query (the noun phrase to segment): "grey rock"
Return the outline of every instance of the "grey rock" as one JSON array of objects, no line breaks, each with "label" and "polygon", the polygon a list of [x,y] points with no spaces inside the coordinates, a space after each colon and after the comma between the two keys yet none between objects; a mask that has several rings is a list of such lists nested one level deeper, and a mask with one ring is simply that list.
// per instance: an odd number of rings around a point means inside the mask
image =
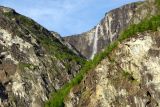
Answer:
[{"label": "grey rock", "polygon": [[17,13],[13,10],[9,8],[5,7],[0,7],[0,107],[40,107],[44,106],[45,102],[51,97],[50,95],[60,88],[65,84],[71,80],[79,71],[82,65],[79,61],[84,59],[77,55],[73,50],[69,48],[59,38],[52,36],[51,32],[41,26],[31,19],[28,18]]},{"label": "grey rock", "polygon": [[[109,11],[111,12],[106,13],[104,18],[99,22],[98,34],[97,47],[96,53],[99,53],[113,41],[117,39],[121,32],[130,25],[133,24],[138,23],[147,16],[151,16],[157,13],[156,11],[157,11],[153,2],[145,1],[147,2],[139,2],[128,4],[116,9]],[[94,36],[96,33],[96,27],[94,27],[94,28],[88,31],[81,34],[64,37],[65,41],[66,41],[76,48],[80,53],[88,59],[91,59],[92,54],[94,51],[94,47],[93,49],[94,44],[94,40],[95,40]],[[151,6],[148,6],[149,5]]]}]

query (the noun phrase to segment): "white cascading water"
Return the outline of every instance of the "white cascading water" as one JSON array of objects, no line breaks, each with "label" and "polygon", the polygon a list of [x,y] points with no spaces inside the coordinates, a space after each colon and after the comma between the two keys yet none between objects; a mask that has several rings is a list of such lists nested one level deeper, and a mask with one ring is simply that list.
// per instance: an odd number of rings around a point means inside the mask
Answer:
[{"label": "white cascading water", "polygon": [[97,48],[98,36],[98,30],[100,26],[99,23],[96,27],[95,33],[93,39],[94,40],[93,43],[93,49],[92,54],[90,59],[93,59],[95,55],[97,52]]}]

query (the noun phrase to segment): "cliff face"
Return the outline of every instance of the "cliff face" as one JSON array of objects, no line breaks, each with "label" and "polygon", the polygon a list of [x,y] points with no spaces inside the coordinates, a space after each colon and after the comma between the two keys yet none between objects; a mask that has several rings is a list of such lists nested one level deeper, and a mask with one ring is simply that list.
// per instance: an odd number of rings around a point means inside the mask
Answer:
[{"label": "cliff face", "polygon": [[73,46],[64,40],[61,36],[61,35],[56,32],[52,31],[51,30],[52,35],[56,38],[65,46],[70,49],[73,53],[86,59],[82,54],[81,56],[81,53]]},{"label": "cliff face", "polygon": [[100,64],[93,70],[91,70],[79,85],[73,88],[68,96],[65,101],[65,106],[68,107],[156,107],[160,106],[160,84],[159,86],[160,80],[160,31],[153,32],[149,31],[145,31],[147,32],[140,33],[131,38],[128,39],[118,45],[118,47],[109,56],[112,61],[108,60],[108,58],[102,60]]},{"label": "cliff face", "polygon": [[89,59],[92,59],[96,53],[98,53],[101,51],[114,40],[119,36],[120,32],[124,30],[126,28],[131,24],[136,24],[138,23],[147,16],[151,16],[155,14],[156,13],[156,9],[153,0],[149,0],[145,2],[140,2],[128,4],[119,8],[113,10],[107,13],[106,14],[105,16],[97,26],[89,31],[78,35],[68,36],[69,37],[64,37],[64,39],[77,49],[82,55]]},{"label": "cliff face", "polygon": [[[160,105],[160,84],[159,86],[160,81],[159,77],[160,71],[160,27],[159,29],[160,23],[160,17],[157,10],[157,5],[155,5],[155,0],[149,0],[139,5],[135,10],[134,16],[130,20],[132,24],[138,23],[140,24],[132,25],[122,32],[120,36],[117,41],[112,43],[111,47],[107,48],[110,52],[106,56],[97,66],[89,71],[79,85],[74,86],[64,101],[66,107],[159,107]],[[148,21],[148,17],[151,17],[152,15],[156,15],[156,20],[151,19]],[[98,56],[91,62],[95,63],[97,57],[98,61]],[[98,27],[100,30],[100,25],[98,25],[95,30],[95,32]],[[113,37],[110,42],[117,36],[108,36]],[[125,35],[125,40],[120,38]],[[156,0],[159,4],[160,6],[160,1]],[[98,33],[94,33],[97,34],[93,37],[96,37]],[[149,25],[151,27],[145,27]],[[142,30],[136,30],[140,28]],[[133,33],[135,35],[129,35]],[[147,21],[150,23],[146,23]]]},{"label": "cliff face", "polygon": [[73,52],[74,51],[70,49],[65,45],[64,45],[60,38],[57,38],[54,33],[54,36],[47,30],[32,20],[24,16],[20,15],[13,10],[9,8],[4,7],[0,7],[0,107],[40,107],[44,106],[44,102],[48,100],[50,93],[55,91],[61,87],[67,82],[70,81],[79,70],[84,60]]},{"label": "cliff face", "polygon": [[[89,31],[79,35],[62,38],[55,32],[50,32],[32,20],[15,12],[14,10],[4,7],[0,7],[0,107],[40,107],[44,106],[44,102],[50,98],[52,103],[52,100],[61,105],[68,107],[144,107],[153,107],[160,106],[160,32],[160,28],[156,28],[152,25],[160,26],[159,17],[154,17],[147,27],[142,24],[138,24],[143,26],[138,28],[146,29],[148,30],[140,33],[131,33],[136,35],[124,41],[117,40],[118,47],[113,50],[109,55],[104,56],[104,54],[96,57],[95,60],[88,61],[85,66],[83,66],[85,60],[81,56],[81,54],[89,59],[93,59],[95,55],[103,50],[107,46],[119,37],[121,32],[132,24],[140,23],[142,20],[150,18],[152,15],[156,15],[160,11],[156,8],[154,0],[148,0],[148,1],[129,4],[111,11],[105,15],[105,16],[97,26]],[[51,98],[50,93],[59,93],[54,95],[59,95],[61,96]],[[83,78],[88,69],[90,69],[89,73]],[[149,25],[154,29],[147,29]],[[65,98],[66,94],[70,91],[69,95]],[[60,90],[65,92],[59,92],[59,88],[63,88]],[[141,30],[133,29],[137,32]],[[81,72],[74,78],[79,71]],[[71,83],[65,85],[68,81]],[[85,67],[81,69],[81,66]],[[60,98],[55,100],[54,98]],[[64,98],[65,99],[64,104],[63,103]]]}]

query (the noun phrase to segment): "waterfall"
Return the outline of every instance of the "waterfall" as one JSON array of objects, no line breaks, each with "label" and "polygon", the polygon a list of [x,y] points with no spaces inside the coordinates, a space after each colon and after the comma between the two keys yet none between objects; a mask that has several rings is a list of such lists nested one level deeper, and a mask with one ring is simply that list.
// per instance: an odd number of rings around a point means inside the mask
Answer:
[{"label": "waterfall", "polygon": [[93,59],[96,53],[97,53],[97,49],[98,35],[98,31],[100,26],[99,23],[96,27],[95,33],[93,39],[93,48],[92,53],[90,59]]}]

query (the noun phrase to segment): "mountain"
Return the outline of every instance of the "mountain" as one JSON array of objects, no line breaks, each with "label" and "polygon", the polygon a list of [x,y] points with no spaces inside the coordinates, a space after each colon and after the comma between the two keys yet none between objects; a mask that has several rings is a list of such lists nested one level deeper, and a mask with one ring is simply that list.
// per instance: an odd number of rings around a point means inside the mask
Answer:
[{"label": "mountain", "polygon": [[65,107],[159,107],[160,105],[160,93],[159,95],[160,89],[160,51],[160,30],[154,32],[150,31],[146,31],[142,33],[138,33],[131,38],[127,39],[118,45],[118,46],[114,51],[110,53],[110,58],[114,59],[111,62],[108,57],[104,59],[92,70],[87,74],[80,84],[76,86],[71,90],[69,94],[65,99]]},{"label": "mountain", "polygon": [[77,50],[76,49],[76,48],[64,40],[62,36],[61,38],[61,35],[56,32],[52,31],[51,30],[52,35],[56,38],[59,39],[60,42],[64,45],[71,50],[77,55],[82,57],[85,58],[82,54],[81,56],[81,53]]},{"label": "mountain", "polygon": [[14,10],[6,7],[0,6],[0,106],[3,107],[43,107],[45,102],[49,99],[51,93],[54,93],[72,79],[79,71],[81,67],[84,63],[85,59],[79,56],[76,50],[75,50],[68,45],[59,38],[57,33],[52,33],[31,19],[19,14]]},{"label": "mountain", "polygon": [[104,18],[101,20],[99,24],[92,29],[87,32],[85,32],[81,34],[64,37],[64,39],[78,50],[84,56],[88,59],[93,59],[95,55],[96,54],[102,51],[102,50],[119,36],[120,32],[127,28],[129,25],[138,23],[143,19],[148,16],[150,17],[151,16],[155,14],[156,14],[156,9],[152,0],[147,1],[149,2],[137,2],[125,5],[121,7],[110,11],[111,12],[106,13]]},{"label": "mountain", "polygon": [[147,0],[147,1],[132,3],[110,11],[105,16],[96,27],[87,32],[77,35],[62,38],[59,34],[53,31],[49,31],[31,19],[19,14],[14,10],[6,7],[0,6],[0,107],[81,107],[155,107],[160,106],[160,46],[160,0]]},{"label": "mountain", "polygon": [[[144,2],[140,4],[136,10],[141,13],[146,13],[144,14],[138,14],[139,18],[143,17],[138,23],[134,23],[130,25],[121,32],[116,39],[101,52],[97,55],[90,61],[91,65],[89,66],[95,65],[88,70],[84,76],[82,81],[78,84],[71,88],[68,94],[64,99],[64,103],[65,107],[159,107],[160,105],[160,78],[159,80],[160,74],[160,11],[159,13],[160,5],[160,0],[150,0]],[[147,11],[143,8],[146,6],[148,8]]]}]

